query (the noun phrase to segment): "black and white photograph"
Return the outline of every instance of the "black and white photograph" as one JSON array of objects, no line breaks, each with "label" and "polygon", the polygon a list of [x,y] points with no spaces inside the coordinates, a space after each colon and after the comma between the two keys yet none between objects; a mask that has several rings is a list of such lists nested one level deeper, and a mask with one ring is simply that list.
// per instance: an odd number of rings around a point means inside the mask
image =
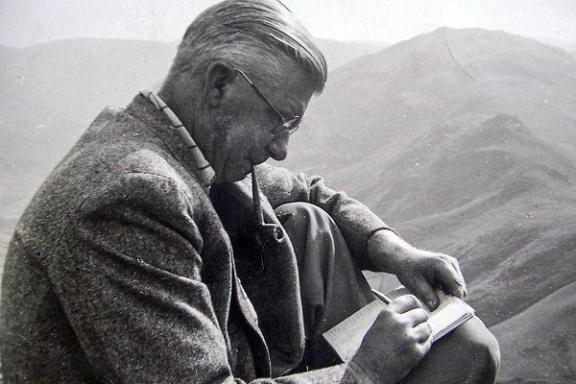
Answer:
[{"label": "black and white photograph", "polygon": [[572,0],[165,0],[2,0],[0,8],[0,384],[40,383],[463,384],[576,384],[576,2]]}]

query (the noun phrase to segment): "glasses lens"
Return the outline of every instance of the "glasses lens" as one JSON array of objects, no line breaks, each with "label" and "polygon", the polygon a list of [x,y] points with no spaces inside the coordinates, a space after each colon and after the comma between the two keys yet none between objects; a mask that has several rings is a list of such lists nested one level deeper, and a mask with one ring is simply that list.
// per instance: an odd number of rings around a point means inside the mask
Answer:
[{"label": "glasses lens", "polygon": [[276,129],[274,131],[275,134],[287,130],[289,134],[291,134],[296,131],[299,127],[301,121],[300,117],[296,116],[291,119],[286,121]]}]

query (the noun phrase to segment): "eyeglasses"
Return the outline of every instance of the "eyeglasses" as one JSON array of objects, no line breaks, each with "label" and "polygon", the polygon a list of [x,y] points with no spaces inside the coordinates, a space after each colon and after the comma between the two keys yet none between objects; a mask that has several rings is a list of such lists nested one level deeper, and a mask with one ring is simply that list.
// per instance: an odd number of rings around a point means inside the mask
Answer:
[{"label": "eyeglasses", "polygon": [[254,84],[248,76],[244,72],[237,68],[234,68],[248,83],[254,90],[258,95],[274,112],[277,116],[281,119],[282,123],[271,131],[273,135],[274,134],[278,134],[285,130],[291,135],[299,128],[301,122],[301,118],[299,116],[295,116],[287,120],[279,111],[263,94]]}]

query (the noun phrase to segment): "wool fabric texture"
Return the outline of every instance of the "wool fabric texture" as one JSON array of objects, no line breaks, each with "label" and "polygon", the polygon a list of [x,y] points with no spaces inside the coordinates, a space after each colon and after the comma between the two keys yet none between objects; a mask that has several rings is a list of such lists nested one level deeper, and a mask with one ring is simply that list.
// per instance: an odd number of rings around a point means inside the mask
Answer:
[{"label": "wool fabric texture", "polygon": [[[344,365],[293,375],[289,372],[301,362],[305,342],[296,258],[288,236],[264,249],[254,246],[254,253],[236,258],[232,243],[250,231],[253,216],[250,178],[216,187],[209,193],[198,178],[193,157],[165,115],[139,94],[127,108],[116,111],[106,109],[100,114],[39,189],[18,224],[8,252],[3,279],[0,323],[2,370],[7,383],[235,383],[343,383]],[[284,169],[262,165],[258,167],[259,183],[264,196],[262,206],[265,222],[281,226],[272,209],[285,203],[297,201],[309,202],[325,210],[340,227],[355,260],[361,267],[371,268],[364,256],[368,234],[387,226],[364,205],[327,187],[321,178],[293,174]]]}]

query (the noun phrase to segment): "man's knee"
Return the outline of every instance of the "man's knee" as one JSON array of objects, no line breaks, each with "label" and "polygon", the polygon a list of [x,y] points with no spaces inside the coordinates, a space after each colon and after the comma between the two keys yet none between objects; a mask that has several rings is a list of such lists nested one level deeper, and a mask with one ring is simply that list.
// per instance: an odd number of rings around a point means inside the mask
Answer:
[{"label": "man's knee", "polygon": [[494,383],[499,366],[500,356],[498,343],[492,334],[478,318],[474,317],[440,340],[434,343],[430,351],[421,362],[404,380],[402,384],[431,383],[450,383],[483,384]]},{"label": "man's knee", "polygon": [[457,352],[461,351],[471,368],[470,376],[477,378],[471,382],[489,383],[494,382],[499,368],[500,360],[500,351],[498,342],[494,336],[485,326],[480,319],[475,317],[464,324],[456,330],[454,335],[457,339],[455,347]]},{"label": "man's knee", "polygon": [[337,226],[333,220],[325,211],[318,207],[308,203],[300,202],[295,202],[282,205],[275,209],[275,213],[286,231],[293,245],[300,268],[308,269],[310,267],[314,270],[320,271],[326,269],[322,266],[332,263],[336,252],[343,250],[347,246]]},{"label": "man's knee", "polygon": [[275,209],[275,213],[283,225],[287,224],[291,224],[295,227],[300,228],[306,227],[314,223],[319,222],[328,223],[332,222],[331,217],[322,209],[312,204],[303,202],[294,202],[290,203],[284,204]]},{"label": "man's knee", "polygon": [[313,254],[318,258],[321,254],[323,259],[326,257],[330,258],[334,256],[336,249],[347,248],[346,243],[338,227],[329,214],[319,207],[308,203],[300,202],[283,204],[275,209],[275,213],[288,235],[294,247],[298,259],[300,262],[304,256]]},{"label": "man's knee", "polygon": [[500,361],[500,350],[498,342],[492,333],[488,331],[483,339],[475,341],[476,355],[484,367],[483,372],[485,372],[487,379],[494,382],[499,369]]}]

